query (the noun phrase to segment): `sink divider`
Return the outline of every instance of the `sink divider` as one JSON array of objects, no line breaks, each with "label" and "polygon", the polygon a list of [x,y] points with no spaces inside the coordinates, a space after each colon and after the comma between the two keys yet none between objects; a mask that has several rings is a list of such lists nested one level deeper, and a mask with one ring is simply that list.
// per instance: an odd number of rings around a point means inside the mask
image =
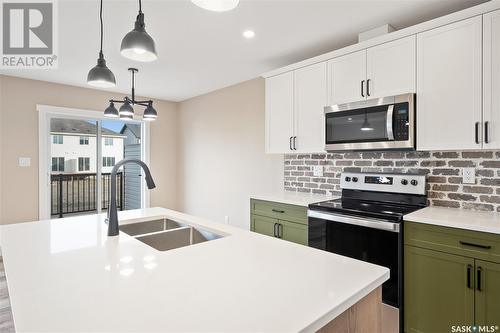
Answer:
[{"label": "sink divider", "polygon": [[[193,228],[190,226],[185,225],[179,227],[170,229],[157,231],[148,233],[139,234],[131,236],[131,237],[136,238],[153,235],[167,233],[185,229],[191,229]],[[190,230],[190,232],[191,242],[193,235],[192,230]],[[164,227],[166,227],[165,224]]]}]

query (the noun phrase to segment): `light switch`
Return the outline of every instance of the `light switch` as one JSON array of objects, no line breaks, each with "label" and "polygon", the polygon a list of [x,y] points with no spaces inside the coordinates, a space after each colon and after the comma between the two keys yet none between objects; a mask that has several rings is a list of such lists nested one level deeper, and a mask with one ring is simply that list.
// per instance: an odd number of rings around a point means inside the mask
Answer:
[{"label": "light switch", "polygon": [[20,157],[19,160],[19,166],[22,167],[30,167],[31,165],[31,158],[27,157]]},{"label": "light switch", "polygon": [[313,166],[313,175],[318,177],[322,177],[323,175],[323,166],[319,165],[321,166]]}]

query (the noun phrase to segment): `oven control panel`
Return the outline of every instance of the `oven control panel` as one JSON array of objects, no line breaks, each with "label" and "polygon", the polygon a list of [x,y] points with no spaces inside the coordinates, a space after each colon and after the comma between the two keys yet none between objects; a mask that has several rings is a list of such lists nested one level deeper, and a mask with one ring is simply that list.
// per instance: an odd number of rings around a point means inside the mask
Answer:
[{"label": "oven control panel", "polygon": [[341,188],[344,189],[363,190],[385,192],[416,194],[425,195],[426,191],[426,176],[424,175],[399,173],[363,173],[345,172],[341,174]]}]

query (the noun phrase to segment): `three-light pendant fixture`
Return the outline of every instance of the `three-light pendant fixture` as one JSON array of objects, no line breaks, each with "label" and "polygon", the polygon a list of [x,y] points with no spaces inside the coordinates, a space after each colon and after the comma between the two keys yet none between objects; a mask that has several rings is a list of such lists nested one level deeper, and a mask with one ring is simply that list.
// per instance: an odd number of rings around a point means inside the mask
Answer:
[{"label": "three-light pendant fixture", "polygon": [[[144,62],[149,62],[157,59],[155,43],[152,37],[146,32],[145,27],[144,15],[142,11],[142,2],[139,0],[139,12],[136,18],[133,30],[126,34],[121,43],[121,54],[125,57],[132,60]],[[132,98],[126,96],[122,101],[114,100],[110,100],[110,106],[105,110],[104,115],[108,117],[112,117],[124,119],[133,119],[134,112],[133,105],[140,105],[146,107],[143,116],[143,120],[155,120],[157,116],[157,112],[153,107],[153,103],[151,100],[145,101],[135,101],[135,74],[138,70],[134,68],[129,68],[132,74]],[[99,14],[100,22],[100,46],[99,57],[97,61],[97,65],[90,70],[87,77],[87,84],[101,88],[110,88],[116,85],[115,77],[111,70],[107,67],[103,52],[103,0],[100,0],[100,10]],[[123,103],[119,111],[114,107],[114,103]]]}]

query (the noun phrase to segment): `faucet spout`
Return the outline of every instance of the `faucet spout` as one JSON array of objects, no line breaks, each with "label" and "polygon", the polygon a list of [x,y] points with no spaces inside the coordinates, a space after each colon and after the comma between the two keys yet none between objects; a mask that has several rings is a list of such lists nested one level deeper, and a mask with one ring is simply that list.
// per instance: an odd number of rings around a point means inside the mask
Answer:
[{"label": "faucet spout", "polygon": [[143,169],[145,174],[145,178],[148,189],[152,189],[156,187],[148,166],[142,161],[138,159],[134,158],[126,158],[116,163],[111,172],[110,204],[109,205],[107,214],[108,228],[108,236],[117,236],[119,233],[119,226],[117,212],[117,200],[116,196],[117,180],[117,174],[120,167],[128,163],[134,163],[139,165]]}]

